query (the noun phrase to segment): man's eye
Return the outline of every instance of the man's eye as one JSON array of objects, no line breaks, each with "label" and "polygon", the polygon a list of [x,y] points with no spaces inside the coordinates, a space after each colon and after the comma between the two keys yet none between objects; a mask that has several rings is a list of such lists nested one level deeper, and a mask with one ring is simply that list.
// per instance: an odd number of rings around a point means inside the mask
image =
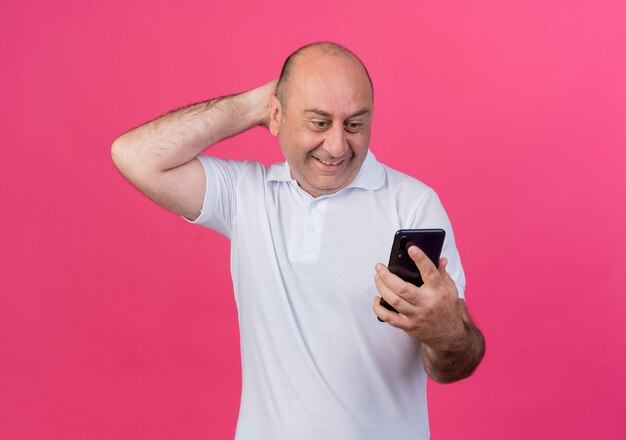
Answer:
[{"label": "man's eye", "polygon": [[312,121],[315,128],[320,129],[324,129],[328,127],[329,126],[329,122],[328,121],[316,120],[314,121]]},{"label": "man's eye", "polygon": [[345,124],[346,129],[350,131],[357,131],[362,127],[363,123],[361,122],[349,122]]}]

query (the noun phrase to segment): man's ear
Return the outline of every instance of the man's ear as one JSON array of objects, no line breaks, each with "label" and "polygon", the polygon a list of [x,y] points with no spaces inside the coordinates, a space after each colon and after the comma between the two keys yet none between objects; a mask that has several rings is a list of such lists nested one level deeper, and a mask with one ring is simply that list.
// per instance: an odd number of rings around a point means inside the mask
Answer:
[{"label": "man's ear", "polygon": [[270,112],[269,129],[272,135],[278,136],[279,132],[280,124],[281,126],[283,116],[281,103],[280,102],[276,95],[271,96]]}]

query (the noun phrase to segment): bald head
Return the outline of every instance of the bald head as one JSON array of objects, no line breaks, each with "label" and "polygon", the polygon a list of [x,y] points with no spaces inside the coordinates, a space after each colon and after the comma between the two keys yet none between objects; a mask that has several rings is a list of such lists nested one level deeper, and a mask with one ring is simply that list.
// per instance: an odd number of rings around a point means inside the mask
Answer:
[{"label": "bald head", "polygon": [[292,78],[300,72],[305,69],[305,65],[309,68],[311,63],[315,63],[315,59],[321,57],[338,57],[350,60],[359,65],[366,77],[369,83],[373,98],[373,85],[366,67],[356,55],[346,48],[336,43],[330,42],[317,42],[306,45],[300,48],[287,57],[283,66],[276,88],[276,94],[282,106],[286,106],[287,99]]}]

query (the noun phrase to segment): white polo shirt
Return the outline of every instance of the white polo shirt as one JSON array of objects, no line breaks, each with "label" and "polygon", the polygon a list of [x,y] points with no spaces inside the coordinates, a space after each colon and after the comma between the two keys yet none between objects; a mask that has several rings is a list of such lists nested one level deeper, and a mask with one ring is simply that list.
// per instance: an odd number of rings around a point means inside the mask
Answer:
[{"label": "white polo shirt", "polygon": [[422,364],[421,345],[400,330],[378,321],[372,310],[373,297],[378,295],[374,282],[376,262],[387,263],[395,231],[402,228],[442,228],[447,232],[442,255],[449,259],[448,270],[463,296],[465,280],[449,220],[435,192],[417,180],[384,166],[369,152],[357,176],[351,184],[334,194],[313,198],[293,180],[287,163],[278,163],[268,168],[258,163],[229,161],[206,156],[198,156],[206,172],[206,193],[201,215],[193,222],[216,230],[231,239],[231,268],[240,326],[242,367],[242,397],[236,435],[237,440],[330,440],[429,439],[426,396],[426,375]]}]

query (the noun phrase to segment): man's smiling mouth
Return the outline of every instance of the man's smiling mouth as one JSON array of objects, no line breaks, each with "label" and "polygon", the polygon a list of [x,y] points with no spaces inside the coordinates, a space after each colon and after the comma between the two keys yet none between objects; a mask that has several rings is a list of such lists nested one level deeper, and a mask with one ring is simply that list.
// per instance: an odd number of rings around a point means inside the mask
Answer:
[{"label": "man's smiling mouth", "polygon": [[343,160],[332,162],[327,161],[317,158],[316,158],[318,161],[325,165],[335,166],[343,162]]},{"label": "man's smiling mouth", "polygon": [[337,166],[345,162],[350,157],[346,158],[333,160],[327,160],[316,157],[317,156],[311,156],[315,159],[322,164],[328,166]]}]

